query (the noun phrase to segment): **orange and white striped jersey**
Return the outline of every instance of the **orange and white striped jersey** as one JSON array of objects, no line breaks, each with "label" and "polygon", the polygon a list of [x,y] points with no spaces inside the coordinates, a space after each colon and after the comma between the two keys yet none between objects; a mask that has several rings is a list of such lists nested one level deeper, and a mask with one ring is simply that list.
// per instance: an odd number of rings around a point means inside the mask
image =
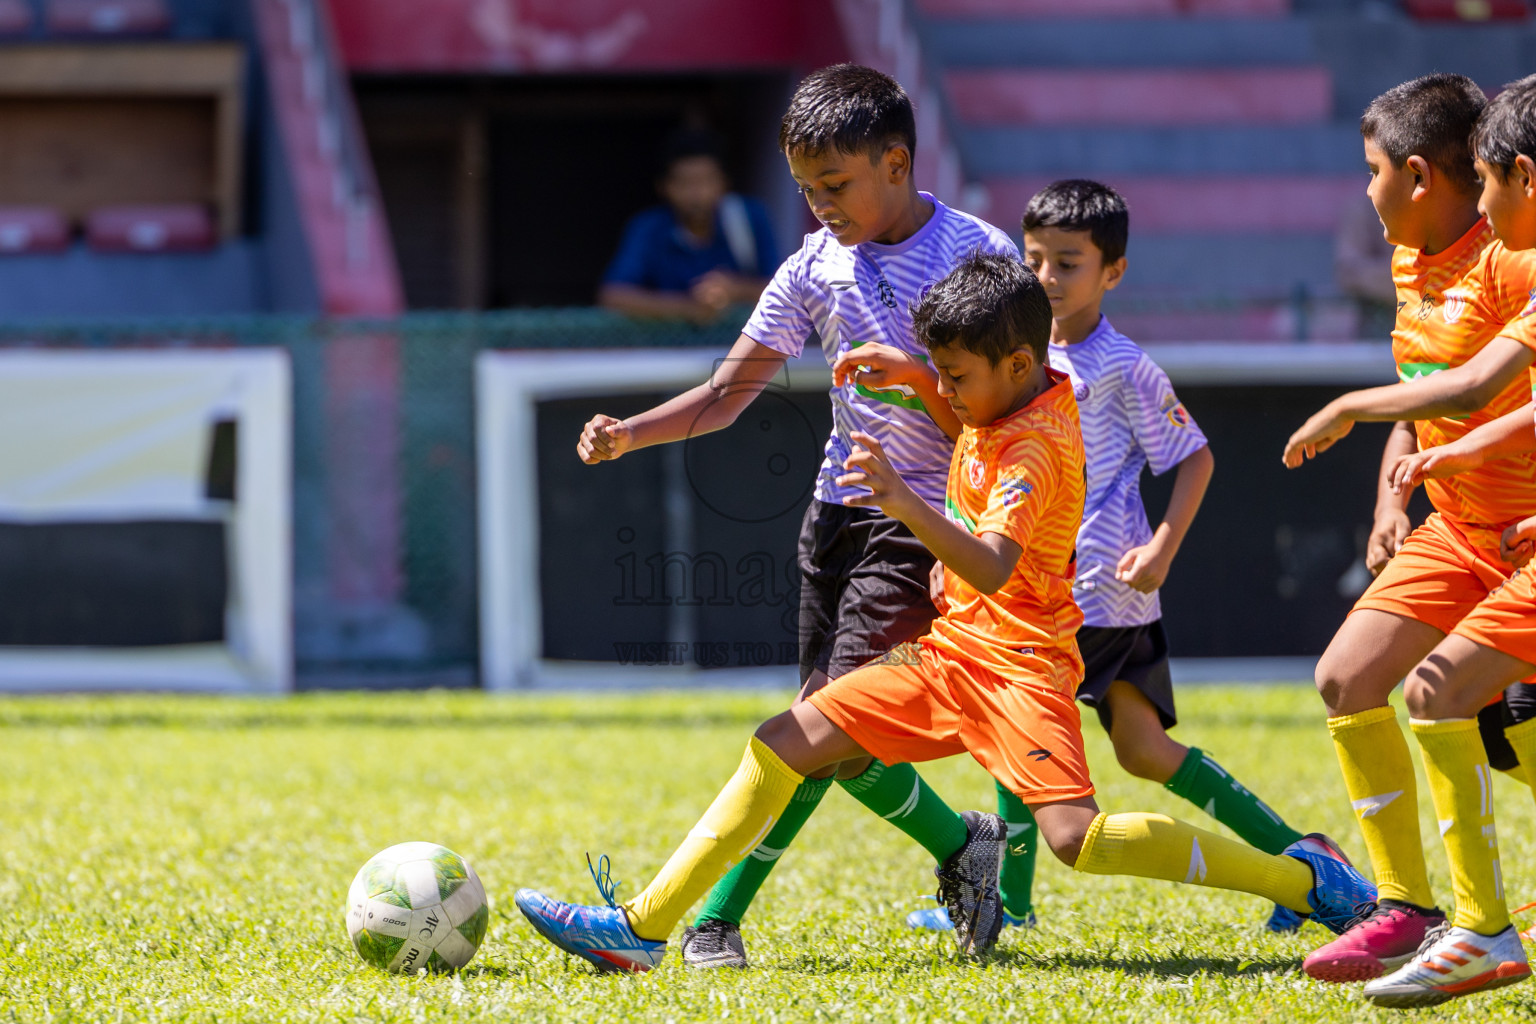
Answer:
[{"label": "orange and white striped jersey", "polygon": [[973,534],[996,533],[1015,541],[1023,552],[1007,582],[994,594],[982,594],[952,571],[945,569],[946,614],[935,620],[926,641],[960,660],[981,666],[1009,679],[1047,680],[1062,692],[1074,693],[1083,675],[1075,638],[1083,617],[1072,597],[1076,535],[1081,521],[1085,491],[1084,455],[1076,403],[1068,376],[1050,370],[1052,385],[1019,411],[983,428],[965,427],[953,453],[947,488],[946,514]]},{"label": "orange and white striped jersey", "polygon": [[[1432,255],[1398,246],[1392,264],[1398,307],[1393,333],[1393,352],[1400,380],[1407,381],[1467,362],[1494,337],[1508,337],[1536,350],[1536,252],[1512,252],[1497,241],[1484,218],[1448,249]],[[1536,459],[1536,455],[1493,461],[1478,470],[1424,484],[1434,508],[1476,536],[1536,512]],[[1485,407],[1469,416],[1417,421],[1415,426],[1420,450],[1449,443],[1479,426],[1524,406],[1531,398],[1531,383],[1518,378]]]}]

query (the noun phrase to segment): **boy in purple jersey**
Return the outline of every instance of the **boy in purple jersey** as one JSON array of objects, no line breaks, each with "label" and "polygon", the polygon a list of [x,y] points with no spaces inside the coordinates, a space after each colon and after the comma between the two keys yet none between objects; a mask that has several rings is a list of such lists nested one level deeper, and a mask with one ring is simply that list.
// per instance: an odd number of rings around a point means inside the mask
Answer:
[{"label": "boy in purple jersey", "polygon": [[[1122,767],[1132,775],[1162,784],[1210,814],[1256,848],[1275,855],[1302,837],[1202,750],[1178,743],[1167,732],[1177,721],[1158,591],[1202,500],[1215,464],[1204,435],[1176,396],[1166,375],[1140,347],[1114,329],[1100,311],[1104,294],[1118,285],[1124,274],[1129,215],[1122,196],[1107,186],[1086,179],[1054,182],[1032,198],[1023,216],[1025,259],[1044,284],[1052,305],[1051,366],[1070,375],[1078,405],[1086,459],[1087,491],[1082,521],[1077,535],[1074,598],[1085,616],[1077,638],[1086,671],[1076,697],[1097,711]],[[1039,835],[1029,810],[1015,795],[999,785],[997,802],[1009,836],[1000,883],[1007,924],[1032,925],[1032,882]],[[1140,480],[1144,467],[1156,474],[1176,471],[1174,489],[1162,524],[1152,530],[1141,499]],[[908,923],[915,927],[948,928],[948,916],[941,907],[910,913]],[[1277,903],[1268,925],[1274,931],[1299,928],[1301,916]]]},{"label": "boy in purple jersey", "polygon": [[[953,441],[962,429],[914,332],[911,309],[924,292],[973,251],[1019,256],[1006,234],[917,190],[911,176],[916,127],[910,102],[898,82],[872,69],[846,63],[816,71],[799,85],[781,124],[779,142],[795,181],[823,227],[777,270],[736,344],[709,381],[655,408],[624,420],[598,415],[584,426],[577,453],[591,465],[633,450],[727,427],[810,338],[817,337],[832,369],[834,426],[800,535],[798,559],[802,577],[799,620],[800,702],[836,678],[925,632],[936,611],[927,593],[933,558],[907,527],[877,508],[849,507],[844,501],[865,492],[838,483],[858,430],[875,438],[902,479],[929,504],[942,509]],[[865,759],[836,766],[802,782],[774,827],[716,886],[683,942],[684,961],[694,967],[747,966],[738,924],[762,883],[835,778],[850,794],[922,844],[939,862],[940,889],[997,908],[997,866],[1003,850],[1002,821],[994,815],[976,815],[971,824],[944,804],[908,765]]]}]

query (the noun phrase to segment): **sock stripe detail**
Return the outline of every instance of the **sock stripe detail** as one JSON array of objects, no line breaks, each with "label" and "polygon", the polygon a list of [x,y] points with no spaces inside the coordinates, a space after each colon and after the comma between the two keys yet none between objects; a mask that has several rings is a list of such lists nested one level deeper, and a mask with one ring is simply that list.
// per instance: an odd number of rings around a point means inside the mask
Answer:
[{"label": "sock stripe detail", "polygon": [[884,819],[893,821],[909,814],[916,808],[920,800],[922,783],[919,776],[914,781],[912,789],[906,800],[895,810],[882,816]]}]

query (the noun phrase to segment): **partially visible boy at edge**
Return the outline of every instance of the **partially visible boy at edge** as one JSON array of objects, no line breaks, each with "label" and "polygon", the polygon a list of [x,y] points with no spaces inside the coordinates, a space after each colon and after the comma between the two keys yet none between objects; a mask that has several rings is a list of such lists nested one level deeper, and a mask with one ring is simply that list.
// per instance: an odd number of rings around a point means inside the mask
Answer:
[{"label": "partially visible boy at edge", "polygon": [[[910,101],[898,82],[871,68],[844,64],[816,71],[799,84],[781,124],[779,143],[793,177],[822,226],[777,270],[736,344],[709,381],[657,407],[624,420],[598,415],[584,426],[577,453],[588,463],[617,458],[634,449],[727,427],[813,336],[833,368],[833,429],[798,541],[801,582],[799,622],[800,701],[848,671],[925,632],[936,611],[927,592],[933,558],[906,526],[873,507],[851,507],[844,500],[860,492],[838,481],[857,430],[875,437],[911,488],[934,507],[942,507],[946,470],[961,421],[937,392],[938,378],[913,334],[911,312],[920,294],[970,251],[1001,253],[1017,260],[1017,249],[1004,233],[919,191],[911,177],[916,128]],[[983,903],[998,914],[997,867],[1003,848],[1002,821],[992,814],[963,819],[936,795],[907,763],[888,765],[864,759],[818,771],[803,781],[774,827],[714,890],[682,942],[684,962],[698,968],[747,966],[739,924],[761,885],[836,778],[847,793],[918,841],[939,862],[940,891],[955,897],[967,918]]]},{"label": "partially visible boy at edge", "polygon": [[[1500,556],[1517,569],[1475,606],[1410,674],[1405,682],[1405,696],[1447,856],[1455,905],[1448,924],[1395,973],[1367,982],[1364,996],[1375,1005],[1405,1008],[1430,1005],[1516,983],[1531,975],[1528,959],[1506,904],[1492,801],[1488,792],[1490,758],[1479,738],[1479,713],[1502,694],[1511,707],[1526,706],[1520,696],[1531,689],[1518,681],[1536,675],[1536,588],[1529,562],[1536,537],[1536,505],[1527,517],[1505,528],[1500,539]],[[1471,140],[1482,188],[1479,206],[1504,248],[1522,253],[1536,248],[1536,75],[1507,86],[1482,112]],[[1397,493],[1407,493],[1425,479],[1441,479],[1497,461],[1536,453],[1532,403],[1445,444],[1398,458],[1386,475]],[[1506,727],[1505,736],[1527,770],[1536,763],[1536,718]],[[1531,284],[1521,320],[1536,321],[1536,284]]]},{"label": "partially visible boy at edge", "polygon": [[[1374,886],[1310,836],[1274,856],[1158,814],[1101,814],[1092,796],[1075,696],[1083,671],[1074,636],[1083,619],[1072,598],[1075,541],[1084,503],[1084,456],[1070,380],[1047,363],[1052,306],[1035,274],[1010,256],[979,255],[968,258],[924,296],[913,317],[940,376],[940,391],[965,426],[950,465],[944,514],[911,489],[889,463],[878,440],[859,431],[838,482],[856,490],[844,504],[880,508],[905,524],[945,567],[946,610],[924,637],[838,679],[758,728],[734,776],[658,875],[632,902],[603,906],[574,906],[522,888],[515,902],[539,932],[557,946],[604,969],[648,970],[661,962],[671,931],[694,900],[769,829],[809,771],[868,756],[892,763],[969,753],[1031,810],[1052,852],[1077,870],[1098,874],[1128,874],[1255,893],[1341,932],[1375,896]],[[1002,923],[995,917],[953,923],[975,940],[966,951],[980,956],[992,947]]]},{"label": "partially visible boy at edge", "polygon": [[[1328,726],[1382,896],[1376,910],[1355,929],[1309,954],[1302,969],[1316,979],[1340,982],[1371,980],[1412,960],[1427,935],[1445,922],[1428,882],[1412,757],[1388,695],[1512,570],[1500,555],[1500,533],[1536,507],[1536,458],[1495,461],[1464,475],[1425,484],[1435,512],[1411,534],[1405,509],[1410,491],[1394,491],[1387,473],[1398,457],[1452,441],[1527,404],[1530,394],[1523,372],[1536,358],[1536,318],[1529,316],[1536,279],[1536,259],[1500,245],[1478,207],[1480,189],[1468,140],[1487,101],[1480,89],[1463,75],[1434,74],[1403,83],[1374,100],[1362,119],[1363,146],[1372,177],[1368,192],[1389,240],[1399,246],[1392,264],[1400,302],[1392,349],[1402,383],[1349,393],[1334,400],[1292,436],[1282,458],[1291,468],[1342,439],[1357,420],[1395,421],[1382,462],[1371,558],[1378,577],[1353,608],[1317,664],[1317,686],[1329,713]],[[1480,714],[1482,741],[1493,767],[1512,771],[1523,759],[1504,730],[1536,715],[1536,688],[1519,687]]]},{"label": "partially visible boy at edge", "polygon": [[[1090,180],[1065,180],[1053,183],[1032,197],[1023,215],[1024,258],[1043,283],[1052,306],[1050,365],[1070,376],[1082,424],[1087,468],[1087,496],[1076,543],[1077,572],[1072,591],[1085,619],[1077,639],[1086,670],[1076,698],[1096,710],[1121,766],[1132,775],[1161,784],[1213,816],[1254,847],[1275,855],[1303,837],[1205,752],[1182,744],[1167,735],[1177,719],[1158,592],[1200,504],[1215,465],[1205,437],[1175,394],[1167,376],[1142,349],[1115,329],[1100,311],[1104,296],[1123,280],[1130,217],[1124,199],[1112,188]],[[997,803],[1010,837],[1000,878],[1006,925],[1033,923],[1032,886],[1038,835],[1028,809],[999,782]],[[1156,474],[1177,471],[1164,521],[1153,531],[1141,499],[1139,478],[1146,467]],[[908,925],[942,929],[950,926],[943,907],[909,913]],[[1292,911],[1277,903],[1269,922],[1270,930],[1290,931],[1302,923]]]}]

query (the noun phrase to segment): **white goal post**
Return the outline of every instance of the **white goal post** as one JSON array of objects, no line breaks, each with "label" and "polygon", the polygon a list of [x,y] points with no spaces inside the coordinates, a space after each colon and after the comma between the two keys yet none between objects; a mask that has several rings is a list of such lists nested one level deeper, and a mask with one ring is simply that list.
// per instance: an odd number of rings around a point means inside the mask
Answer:
[{"label": "white goal post", "polygon": [[[291,372],[287,353],[276,349],[184,350],[0,350],[0,523],[9,528],[78,528],[105,536],[124,524],[151,522],[177,530],[191,524],[213,539],[218,569],[200,585],[217,597],[217,580],[227,581],[221,613],[213,601],[204,615],[223,642],[90,641],[52,646],[12,640],[0,645],[0,691],[135,689],[276,693],[292,687],[292,445]],[[209,484],[210,462],[222,460],[230,476],[217,494]],[[216,435],[228,442],[220,456],[213,455]]]}]

